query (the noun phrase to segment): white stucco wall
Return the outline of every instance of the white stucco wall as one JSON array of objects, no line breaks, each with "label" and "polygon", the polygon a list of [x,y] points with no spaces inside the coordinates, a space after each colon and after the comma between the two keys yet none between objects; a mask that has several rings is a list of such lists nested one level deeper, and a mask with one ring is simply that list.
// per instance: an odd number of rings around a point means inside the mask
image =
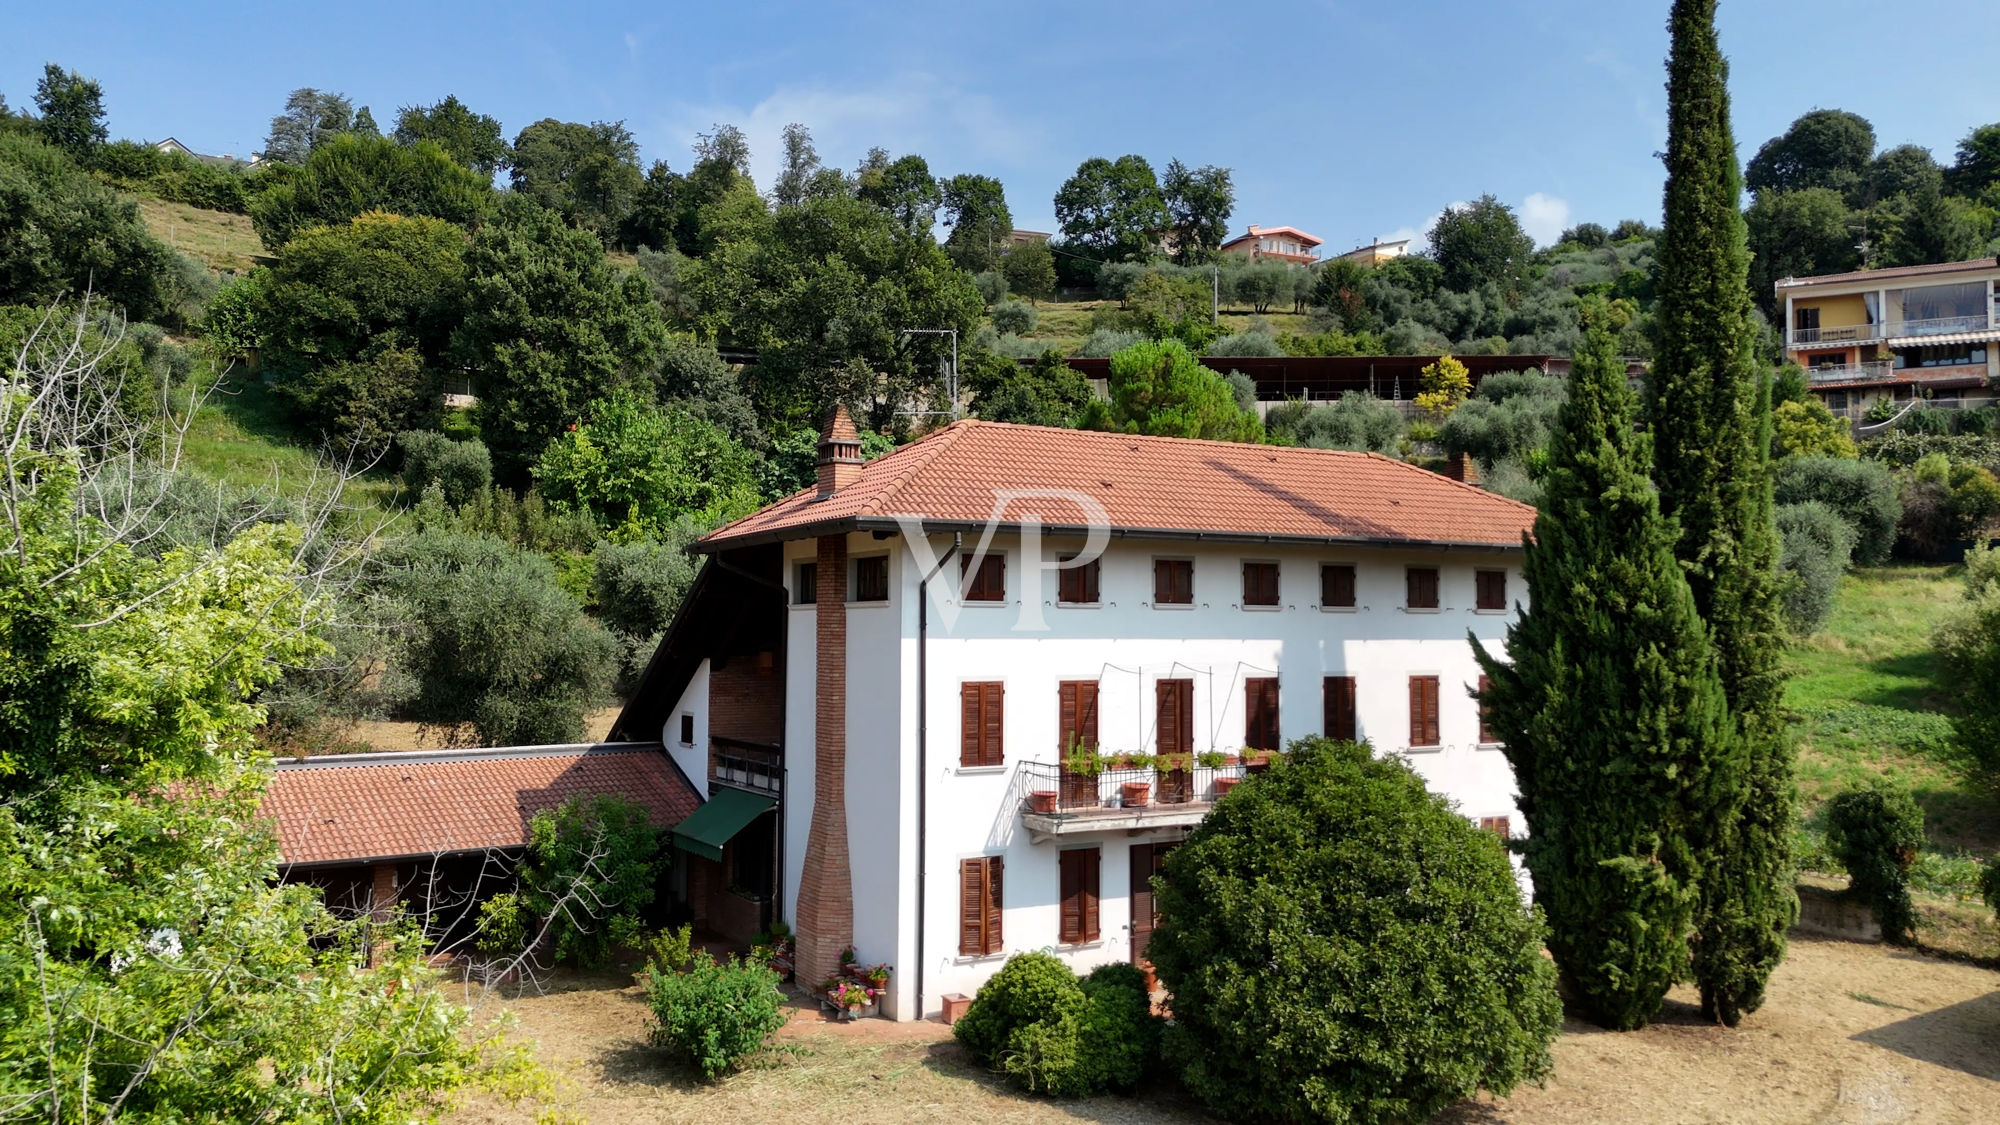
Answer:
[{"label": "white stucco wall", "polygon": [[[848,607],[848,829],[855,893],[855,941],[864,960],[890,960],[897,972],[889,1011],[900,1019],[937,1012],[945,992],[973,993],[1010,952],[1048,948],[1080,970],[1130,957],[1129,848],[1136,841],[1179,838],[1179,829],[1131,838],[1123,832],[1031,844],[1020,824],[1019,763],[1057,761],[1059,682],[1098,681],[1100,743],[1105,750],[1154,750],[1154,684],[1163,677],[1194,680],[1195,750],[1236,751],[1244,742],[1246,676],[1279,677],[1281,734],[1287,740],[1321,732],[1323,676],[1355,675],[1359,734],[1385,753],[1408,747],[1408,676],[1439,675],[1441,749],[1410,754],[1413,767],[1469,817],[1508,816],[1521,832],[1510,770],[1499,750],[1477,746],[1477,705],[1466,693],[1480,674],[1465,638],[1469,631],[1498,648],[1512,614],[1474,610],[1475,569],[1507,569],[1509,603],[1526,600],[1517,552],[1417,552],[1114,541],[1104,556],[1098,607],[1057,606],[1053,573],[1044,575],[1041,632],[1019,631],[1022,587],[1018,540],[994,541],[1008,555],[1006,604],[956,607],[934,599],[929,616],[927,873],[921,1006],[911,993],[916,965],[916,565],[902,541],[852,537],[850,555],[891,550],[891,603]],[[814,610],[793,607],[788,662],[786,908],[794,901],[811,808]],[[958,955],[958,861],[1004,854],[1004,954],[973,958]],[[1057,851],[1087,844],[1100,847],[1100,941],[1077,947],[1059,947]],[[959,764],[959,687],[965,681],[1003,681],[1005,766],[962,770]],[[1193,558],[1196,603],[1190,608],[1151,606],[1153,558]],[[1241,562],[1278,561],[1282,604],[1275,609],[1241,607]],[[1318,608],[1320,563],[1351,563],[1357,566],[1357,607],[1349,612]],[[1440,567],[1441,609],[1429,613],[1404,608],[1405,565]],[[787,547],[786,581],[814,551],[809,542]],[[933,585],[934,596],[956,595],[954,562]]]},{"label": "white stucco wall", "polygon": [[[669,754],[705,801],[709,795],[708,757],[709,739],[709,660],[703,659],[690,680],[680,699],[668,716],[661,732],[662,741]],[[694,736],[691,744],[681,741],[682,715],[691,715],[694,719]]]}]

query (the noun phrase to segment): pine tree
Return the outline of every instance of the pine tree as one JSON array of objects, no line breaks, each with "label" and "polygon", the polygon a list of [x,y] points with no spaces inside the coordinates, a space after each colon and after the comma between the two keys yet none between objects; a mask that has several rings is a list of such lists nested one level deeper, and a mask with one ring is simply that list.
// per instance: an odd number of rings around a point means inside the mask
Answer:
[{"label": "pine tree", "polygon": [[1502,734],[1529,828],[1524,857],[1550,924],[1548,942],[1570,996],[1599,1024],[1620,1030],[1638,1027],[1655,1015],[1669,987],[1686,977],[1697,887],[1685,822],[1707,753],[1729,738],[1729,723],[1713,650],[1674,553],[1675,528],[1661,516],[1650,479],[1649,439],[1634,429],[1632,400],[1602,301],[1585,311],[1591,326],[1574,366],[1542,476],[1545,497],[1524,560],[1531,603],[1508,632],[1508,664],[1473,642],[1490,683],[1480,697],[1491,726]]},{"label": "pine tree", "polygon": [[1689,839],[1702,871],[1693,967],[1705,1014],[1730,1026],[1762,1003],[1767,978],[1784,954],[1784,933],[1798,910],[1791,884],[1792,754],[1779,713],[1782,631],[1777,595],[1778,540],[1771,510],[1769,377],[1756,361],[1747,284],[1748,257],[1723,60],[1714,27],[1715,0],[1675,0],[1670,24],[1669,131],[1655,358],[1648,399],[1662,512],[1680,523],[1678,551],[1698,610],[1710,630],[1736,736],[1708,754]]}]

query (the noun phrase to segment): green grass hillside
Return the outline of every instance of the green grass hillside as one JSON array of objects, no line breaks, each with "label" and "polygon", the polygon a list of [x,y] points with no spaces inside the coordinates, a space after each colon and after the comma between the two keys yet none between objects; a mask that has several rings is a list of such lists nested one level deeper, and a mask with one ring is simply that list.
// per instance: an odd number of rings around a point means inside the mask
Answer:
[{"label": "green grass hillside", "polygon": [[255,265],[272,261],[270,255],[246,215],[200,209],[188,205],[151,198],[135,197],[143,220],[153,235],[217,271],[245,272]]},{"label": "green grass hillside", "polygon": [[[185,467],[208,478],[242,488],[268,488],[282,495],[298,495],[313,478],[319,452],[295,442],[282,424],[268,388],[256,380],[230,378],[206,397],[190,422],[182,447]],[[377,470],[349,484],[346,501],[350,505],[392,509],[401,481]]]}]

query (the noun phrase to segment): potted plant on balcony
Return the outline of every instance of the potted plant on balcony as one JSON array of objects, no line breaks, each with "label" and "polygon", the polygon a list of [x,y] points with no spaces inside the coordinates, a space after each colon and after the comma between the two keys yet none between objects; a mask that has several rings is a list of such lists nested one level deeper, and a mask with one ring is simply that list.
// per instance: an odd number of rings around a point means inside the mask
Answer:
[{"label": "potted plant on balcony", "polygon": [[1085,744],[1073,734],[1064,748],[1060,776],[1061,787],[1059,801],[1063,807],[1094,807],[1101,803],[1098,790],[1098,777],[1105,767],[1106,759],[1093,744]]},{"label": "potted plant on balcony", "polygon": [[1210,750],[1202,752],[1196,756],[1197,764],[1204,768],[1211,769],[1223,768],[1231,764],[1229,755],[1217,750]]},{"label": "potted plant on balcony", "polygon": [[1039,814],[1049,814],[1055,812],[1058,794],[1057,790],[1039,790],[1031,790],[1027,796],[1027,803],[1030,811]]},{"label": "potted plant on balcony", "polygon": [[1154,768],[1156,760],[1154,756],[1142,751],[1121,751],[1111,757],[1111,768],[1121,771],[1136,771]]}]

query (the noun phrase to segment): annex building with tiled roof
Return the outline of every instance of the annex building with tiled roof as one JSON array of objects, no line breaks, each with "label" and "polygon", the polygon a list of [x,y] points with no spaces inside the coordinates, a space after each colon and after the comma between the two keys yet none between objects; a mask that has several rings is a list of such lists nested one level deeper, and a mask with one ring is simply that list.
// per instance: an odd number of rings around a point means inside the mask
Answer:
[{"label": "annex building with tiled roof", "polygon": [[1466,816],[1502,834],[1520,829],[1511,771],[1480,720],[1470,634],[1499,651],[1525,591],[1519,567],[1533,509],[1409,464],[1374,455],[959,421],[869,462],[843,410],[823,430],[816,485],[716,530],[694,545],[706,561],[610,737],[659,742],[704,798],[738,810],[676,843],[717,863],[723,886],[707,890],[706,918],[788,922],[797,936],[800,980],[830,975],[844,946],[894,970],[883,1013],[902,1020],[938,1013],[952,996],[969,995],[1011,952],[1048,948],[1080,971],[1111,960],[1143,961],[1153,922],[1149,879],[1164,855],[1263,754],[1309,734],[1369,740],[1379,752],[1401,754]]}]

